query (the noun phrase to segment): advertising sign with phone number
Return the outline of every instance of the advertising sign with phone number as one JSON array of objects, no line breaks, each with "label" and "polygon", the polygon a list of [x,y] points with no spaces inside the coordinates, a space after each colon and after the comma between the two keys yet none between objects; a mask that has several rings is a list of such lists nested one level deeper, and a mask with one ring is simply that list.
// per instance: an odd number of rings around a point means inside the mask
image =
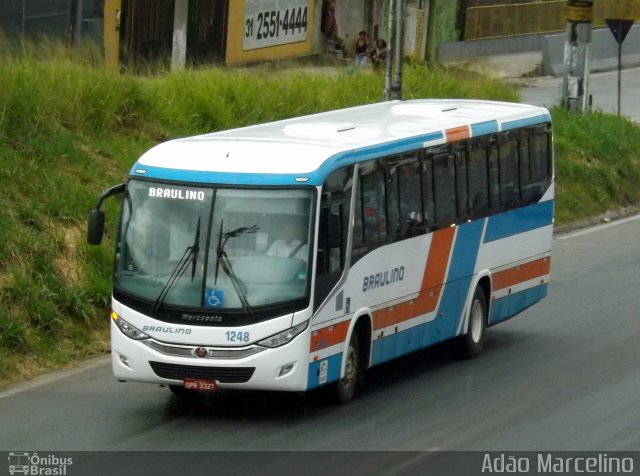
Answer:
[{"label": "advertising sign with phone number", "polygon": [[304,41],[307,39],[309,11],[309,0],[245,0],[245,7],[243,45],[243,50],[249,50]]}]

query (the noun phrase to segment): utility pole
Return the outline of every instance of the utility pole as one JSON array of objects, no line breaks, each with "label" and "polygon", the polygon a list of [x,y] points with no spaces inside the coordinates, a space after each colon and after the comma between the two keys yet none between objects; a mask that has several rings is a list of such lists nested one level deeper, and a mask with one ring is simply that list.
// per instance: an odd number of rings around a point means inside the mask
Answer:
[{"label": "utility pole", "polygon": [[174,7],[174,18],[172,51],[171,70],[176,71],[184,70],[186,62],[187,36],[187,29],[189,0],[176,0]]},{"label": "utility pole", "polygon": [[402,70],[404,33],[404,0],[390,0],[389,11],[389,38],[385,78],[384,100],[402,99]]},{"label": "utility pole", "polygon": [[383,97],[384,102],[392,99],[391,94],[392,72],[392,63],[394,55],[393,53],[395,41],[394,37],[395,27],[395,0],[389,0],[389,13],[388,30],[389,34],[387,52],[387,61],[385,67],[385,79]]},{"label": "utility pole", "polygon": [[562,96],[562,105],[565,109],[584,112],[589,108],[589,86],[592,18],[593,14],[593,0],[567,0],[567,40],[565,44],[564,70]]}]

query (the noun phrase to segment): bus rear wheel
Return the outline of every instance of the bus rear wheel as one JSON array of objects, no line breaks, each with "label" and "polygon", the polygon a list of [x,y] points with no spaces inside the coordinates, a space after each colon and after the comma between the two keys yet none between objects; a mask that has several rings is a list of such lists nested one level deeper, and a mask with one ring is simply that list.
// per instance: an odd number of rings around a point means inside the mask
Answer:
[{"label": "bus rear wheel", "polygon": [[460,337],[460,345],[462,353],[465,358],[475,358],[481,353],[485,339],[487,323],[488,319],[487,302],[484,291],[480,285],[475,290],[470,309],[468,326],[466,335]]},{"label": "bus rear wheel", "polygon": [[359,349],[357,332],[354,332],[351,337],[346,354],[345,370],[345,374],[343,378],[336,382],[335,387],[338,403],[345,404],[351,401],[355,394],[358,384],[361,379],[362,368]]}]

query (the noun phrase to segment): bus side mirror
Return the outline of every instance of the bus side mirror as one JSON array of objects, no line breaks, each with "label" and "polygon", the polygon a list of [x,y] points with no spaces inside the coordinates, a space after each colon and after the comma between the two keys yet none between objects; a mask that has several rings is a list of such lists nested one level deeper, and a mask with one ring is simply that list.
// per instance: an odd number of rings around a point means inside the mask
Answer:
[{"label": "bus side mirror", "polygon": [[99,209],[95,209],[90,212],[88,222],[87,242],[92,245],[100,245],[101,243],[104,231],[105,216],[105,212]]},{"label": "bus side mirror", "polygon": [[90,212],[88,221],[87,242],[92,245],[100,245],[103,237],[105,220],[105,213],[100,208],[104,200],[117,194],[125,193],[126,185],[127,184],[123,183],[118,185],[113,186],[102,193],[99,196],[96,203],[96,208]]}]

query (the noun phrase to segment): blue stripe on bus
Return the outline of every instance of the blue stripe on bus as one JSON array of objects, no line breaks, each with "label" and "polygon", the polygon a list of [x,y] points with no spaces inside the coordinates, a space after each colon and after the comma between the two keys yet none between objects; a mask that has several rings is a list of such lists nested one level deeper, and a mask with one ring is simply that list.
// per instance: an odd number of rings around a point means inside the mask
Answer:
[{"label": "blue stripe on bus", "polygon": [[372,357],[372,365],[376,365],[425,347],[432,345],[455,336],[457,332],[458,324],[461,316],[462,308],[460,301],[465,299],[472,281],[476,261],[484,226],[484,220],[479,220],[460,225],[457,231],[446,283],[435,320],[385,337],[373,342]]},{"label": "blue stripe on bus", "polygon": [[397,333],[391,334],[381,339],[375,340],[372,344],[372,359],[371,366],[376,365],[396,358],[420,349],[424,347],[423,337],[427,324],[421,324]]},{"label": "blue stripe on bus", "polygon": [[398,154],[418,150],[424,148],[424,143],[430,141],[441,140],[445,137],[441,131],[381,144],[374,145],[339,153],[329,158],[315,171],[309,174],[309,183],[316,185],[321,185],[330,174],[346,164],[347,160],[352,160],[356,163],[364,162],[393,154]]},{"label": "blue stripe on bus", "polygon": [[484,241],[486,243],[519,234],[552,224],[553,218],[553,210],[554,204],[552,199],[525,207],[512,210],[490,217],[488,220]]},{"label": "blue stripe on bus", "polygon": [[[157,167],[136,164],[131,171],[131,176],[167,180],[208,184],[261,185],[309,185],[311,181],[303,182],[297,182],[295,178],[308,176],[305,174],[275,174],[253,173],[232,173],[208,171],[199,171],[178,169]],[[147,171],[141,174],[135,171],[141,169]]]},{"label": "blue stripe on bus", "polygon": [[551,121],[551,117],[547,113],[542,115],[512,121],[504,122],[502,124],[501,130],[504,131],[524,127],[536,125],[543,124]]},{"label": "blue stripe on bus", "polygon": [[313,362],[309,364],[307,389],[309,390],[320,386],[319,380],[320,374],[320,366],[323,361],[327,361],[328,363],[327,381],[321,385],[339,380],[341,371],[342,353],[339,353],[324,359]]},{"label": "blue stripe on bus", "polygon": [[[468,294],[475,268],[484,226],[484,220],[478,220],[459,225],[446,281],[436,318],[437,331],[445,340],[456,335],[463,308],[463,304]],[[426,333],[425,342],[433,338]]]},{"label": "blue stripe on bus", "polygon": [[[237,185],[299,185],[304,184],[316,186],[323,184],[329,174],[353,160],[361,162],[392,154],[397,154],[422,149],[426,142],[441,140],[445,137],[441,131],[435,132],[386,143],[369,146],[339,153],[326,159],[318,169],[309,173],[285,174],[253,173],[235,173],[211,171],[199,171],[169,168],[157,167],[135,163],[130,172],[133,177],[146,177],[167,180],[199,183]],[[548,114],[540,116],[502,123],[501,130],[505,130],[537,124],[551,120]],[[496,120],[475,124],[471,124],[472,136],[475,137],[496,132],[499,128]],[[304,177],[307,182],[300,182],[295,179]],[[139,168],[145,170],[143,174],[138,173]]]},{"label": "blue stripe on bus", "polygon": [[470,136],[475,137],[498,132],[498,124],[496,120],[493,120],[485,122],[471,125],[472,135]]},{"label": "blue stripe on bus", "polygon": [[432,133],[395,141],[361,148],[353,151],[356,158],[356,162],[366,161],[386,155],[407,152],[415,150],[422,149],[425,142],[439,140],[444,138],[443,133],[439,131]]},{"label": "blue stripe on bus", "polygon": [[[388,155],[402,153],[422,149],[425,142],[443,139],[443,132],[432,133],[338,153],[328,158],[317,170],[307,173],[285,174],[253,173],[237,173],[210,171],[200,171],[158,167],[135,163],[130,172],[131,177],[145,177],[166,180],[213,184],[242,185],[264,185],[268,186],[285,185],[322,185],[328,176],[334,171],[353,161],[362,162]],[[298,178],[306,178],[306,182],[298,182]],[[146,172],[138,173],[140,169]]]},{"label": "blue stripe on bus", "polygon": [[[449,325],[441,326],[441,322],[452,321],[456,319],[447,319],[446,315],[442,318],[438,317],[433,321],[410,328],[398,333],[386,336],[373,342],[371,366],[377,365],[397,358],[419,349],[431,346],[455,336],[456,329]],[[488,325],[493,325],[506,320],[514,316],[535,304],[546,296],[548,291],[548,285],[544,284],[518,292],[492,302]],[[451,289],[468,289],[471,277],[447,285],[455,284]]]},{"label": "blue stripe on bus", "polygon": [[498,299],[491,302],[491,307],[489,319],[489,326],[506,320],[531,306],[542,299],[547,295],[548,284],[542,284]]}]

